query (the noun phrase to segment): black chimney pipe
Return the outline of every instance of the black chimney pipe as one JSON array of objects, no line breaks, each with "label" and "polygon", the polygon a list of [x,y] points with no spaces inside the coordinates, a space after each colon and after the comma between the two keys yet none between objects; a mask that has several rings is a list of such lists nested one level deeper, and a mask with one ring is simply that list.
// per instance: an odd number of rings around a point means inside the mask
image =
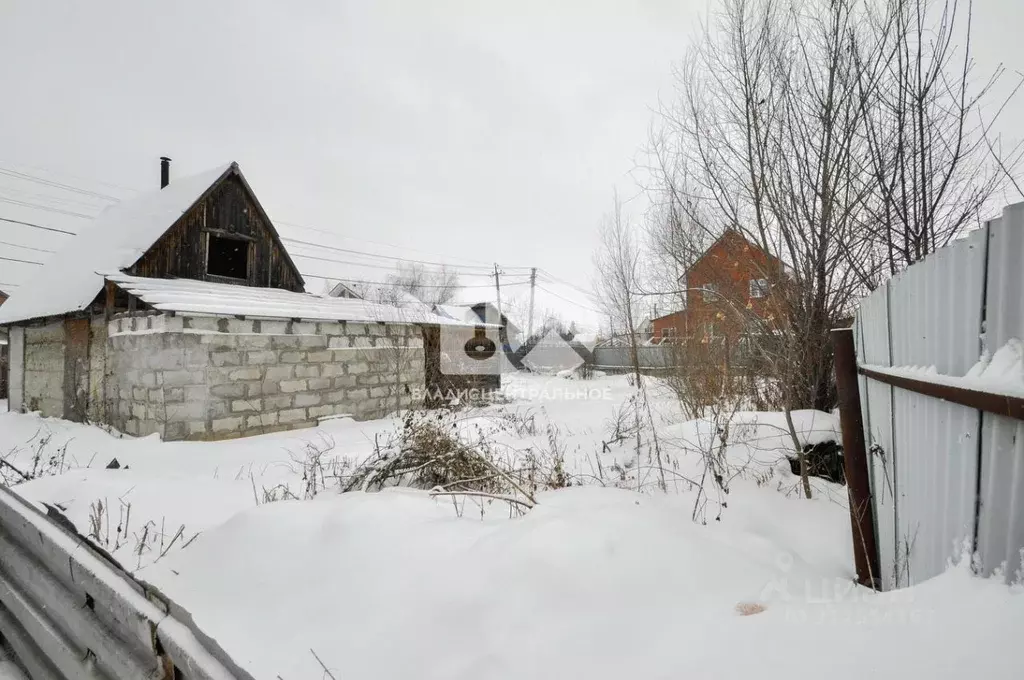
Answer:
[{"label": "black chimney pipe", "polygon": [[169,183],[169,170],[171,159],[167,157],[160,157],[161,165],[161,170],[160,189],[165,188]]}]

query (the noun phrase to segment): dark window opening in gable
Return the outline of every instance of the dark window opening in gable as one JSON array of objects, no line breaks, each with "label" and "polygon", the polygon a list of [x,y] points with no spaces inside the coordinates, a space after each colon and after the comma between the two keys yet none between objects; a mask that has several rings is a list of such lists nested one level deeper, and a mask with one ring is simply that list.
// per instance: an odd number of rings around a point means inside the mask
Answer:
[{"label": "dark window opening in gable", "polygon": [[250,244],[248,240],[208,234],[207,275],[212,276],[244,280],[248,280]]}]

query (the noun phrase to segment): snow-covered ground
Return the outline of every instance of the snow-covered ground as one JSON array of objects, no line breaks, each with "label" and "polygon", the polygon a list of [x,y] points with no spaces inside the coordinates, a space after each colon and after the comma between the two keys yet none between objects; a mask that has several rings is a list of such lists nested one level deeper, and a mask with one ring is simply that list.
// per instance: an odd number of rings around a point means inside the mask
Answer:
[{"label": "snow-covered ground", "polygon": [[[573,487],[538,494],[536,506],[513,520],[500,500],[475,505],[408,489],[338,494],[329,475],[349,470],[402,425],[396,418],[369,422],[331,421],[316,429],[217,443],[164,443],[154,438],[119,438],[94,427],[0,412],[0,453],[9,464],[1,473],[13,483],[20,473],[43,475],[16,488],[31,500],[60,504],[82,533],[93,534],[129,568],[165,590],[257,678],[325,678],[321,662],[338,678],[639,678],[864,677],[1017,677],[1024,664],[1024,595],[999,582],[975,579],[964,565],[908,590],[879,595],[854,586],[850,525],[842,488],[815,479],[813,501],[801,499],[783,456],[790,441],[780,414],[738,413],[731,419],[728,448],[718,450],[719,426],[709,421],[683,421],[671,393],[652,380],[648,389],[661,466],[648,437],[638,458],[633,434],[623,435],[622,407],[634,392],[621,375],[580,381],[535,376],[506,379],[510,403],[460,412],[454,424],[466,439],[485,438],[510,455],[559,453]],[[837,421],[829,414],[807,411],[793,414],[803,443],[837,438]],[[727,460],[724,490],[699,491],[708,454]],[[328,473],[328,490],[310,489],[311,460]],[[313,496],[312,500],[266,502],[269,498]],[[115,457],[122,469],[103,469]]]}]

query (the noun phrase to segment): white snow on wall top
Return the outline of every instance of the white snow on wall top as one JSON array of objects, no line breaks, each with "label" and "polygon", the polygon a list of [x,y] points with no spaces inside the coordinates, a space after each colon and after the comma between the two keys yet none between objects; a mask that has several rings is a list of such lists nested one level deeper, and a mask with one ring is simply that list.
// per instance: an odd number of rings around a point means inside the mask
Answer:
[{"label": "white snow on wall top", "polygon": [[134,264],[167,230],[185,212],[230,168],[229,164],[199,174],[173,181],[164,189],[144,194],[108,207],[36,271],[36,276],[26,282],[0,308],[0,324],[74,312],[86,308],[103,288],[105,279],[99,272],[120,270]]},{"label": "white snow on wall top", "polygon": [[204,315],[239,316],[273,319],[300,319],[318,321],[343,321],[429,324],[451,326],[470,326],[483,324],[469,324],[431,313],[418,306],[398,307],[359,300],[292,292],[274,288],[261,288],[184,279],[164,279],[135,277],[115,272],[106,274],[106,278],[157,310],[187,315]]}]

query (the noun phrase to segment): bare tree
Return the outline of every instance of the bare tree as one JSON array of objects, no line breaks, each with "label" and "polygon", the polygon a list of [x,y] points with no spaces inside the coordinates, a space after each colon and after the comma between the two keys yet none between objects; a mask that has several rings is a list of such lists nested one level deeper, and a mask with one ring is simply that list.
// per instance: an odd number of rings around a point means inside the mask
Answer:
[{"label": "bare tree", "polygon": [[426,304],[446,304],[454,301],[457,296],[459,288],[459,278],[457,272],[443,266],[436,269],[428,268],[423,265],[415,263],[400,263],[397,273],[388,277],[388,282],[393,288],[410,294]]},{"label": "bare tree", "polygon": [[603,310],[617,327],[623,328],[629,343],[630,360],[636,382],[639,387],[641,380],[638,353],[638,333],[636,313],[641,297],[640,262],[640,249],[622,215],[622,207],[616,193],[614,204],[614,211],[600,227],[600,246],[594,257],[594,264],[597,272],[596,293]]},{"label": "bare tree", "polygon": [[[859,93],[867,112],[864,129],[869,159],[866,169],[875,185],[872,199],[867,202],[864,224],[884,261],[882,277],[892,276],[977,225],[983,208],[1019,168],[1022,148],[1018,145],[999,158],[992,158],[987,132],[1003,109],[999,106],[987,121],[982,116],[982,105],[1005,73],[1002,67],[976,81],[972,81],[972,3],[955,0],[888,0],[884,14],[874,20],[885,27],[885,63],[877,74],[877,83],[863,82]],[[876,284],[868,267],[861,267],[867,286]]]}]

